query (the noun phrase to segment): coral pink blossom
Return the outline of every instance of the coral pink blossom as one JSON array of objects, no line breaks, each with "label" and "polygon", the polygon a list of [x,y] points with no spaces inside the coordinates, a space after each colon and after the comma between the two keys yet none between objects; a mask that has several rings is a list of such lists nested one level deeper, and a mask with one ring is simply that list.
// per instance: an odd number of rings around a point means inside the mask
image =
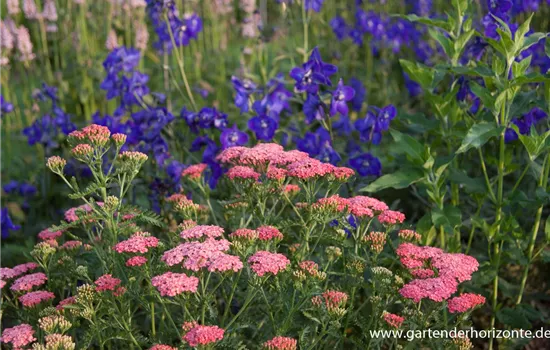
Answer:
[{"label": "coral pink blossom", "polygon": [[151,350],[179,350],[175,347],[174,347],[167,345],[161,344],[157,344],[148,349]]},{"label": "coral pink blossom", "polygon": [[54,240],[58,238],[62,235],[63,231],[51,231],[49,228],[42,231],[38,234],[38,238],[42,240]]},{"label": "coral pink blossom", "polygon": [[235,147],[231,147],[226,149],[219,154],[216,158],[216,159],[222,163],[232,163],[240,158],[241,154],[247,149],[246,147],[236,146]]},{"label": "coral pink blossom", "polygon": [[240,228],[235,231],[228,236],[233,239],[254,240],[258,238],[259,233],[255,230],[244,228]]},{"label": "coral pink blossom", "polygon": [[266,251],[258,251],[248,259],[248,264],[249,262],[251,268],[257,275],[261,277],[268,273],[276,275],[281,271],[285,270],[290,263],[290,261],[284,255],[277,253],[273,253]]},{"label": "coral pink blossom", "polygon": [[3,329],[2,335],[0,341],[6,344],[10,343],[14,349],[21,349],[26,346],[35,341],[36,339],[34,336],[34,331],[31,325],[27,324],[22,324],[9,328]]},{"label": "coral pink blossom", "polygon": [[19,296],[19,301],[26,307],[33,307],[41,303],[41,302],[50,300],[55,298],[55,296],[52,292],[46,291],[33,291],[35,292],[30,292],[20,297]]},{"label": "coral pink blossom", "polygon": [[346,167],[335,167],[332,172],[332,173],[336,179],[341,180],[346,180],[348,179],[355,174],[354,170]]},{"label": "coral pink blossom", "polygon": [[384,321],[391,327],[395,328],[399,328],[404,321],[405,319],[402,317],[395,314],[390,313],[386,312],[383,316]]},{"label": "coral pink blossom", "polygon": [[183,273],[177,273],[167,272],[163,274],[152,278],[151,283],[158,290],[162,296],[168,296],[173,297],[180,294],[184,292],[190,292],[195,293],[197,290],[199,279],[194,276],[188,276]]},{"label": "coral pink blossom", "polygon": [[58,311],[62,311],[63,310],[65,305],[70,305],[76,303],[76,300],[74,296],[70,296],[72,297],[69,297],[60,301],[56,307],[56,308]]},{"label": "coral pink blossom", "polygon": [[165,262],[167,265],[172,266],[176,264],[183,263],[183,267],[197,272],[200,268],[207,267],[212,257],[220,252],[227,251],[230,246],[230,242],[224,239],[218,240],[211,238],[207,238],[204,242],[192,241],[181,244],[174,248],[165,252],[161,260]]},{"label": "coral pink blossom", "polygon": [[292,338],[287,337],[277,336],[270,340],[263,343],[263,347],[266,349],[271,350],[296,350],[297,348],[297,340]]},{"label": "coral pink blossom", "polygon": [[336,211],[341,212],[345,210],[349,207],[350,203],[349,203],[348,199],[340,197],[339,195],[334,195],[332,196],[318,199],[317,202],[312,205],[312,209],[313,208],[321,210]]},{"label": "coral pink blossom", "polygon": [[10,279],[18,276],[17,272],[14,269],[6,267],[1,267],[0,270],[0,279]]},{"label": "coral pink blossom", "polygon": [[432,277],[436,274],[435,273],[432,269],[426,269],[420,268],[422,269],[417,269],[411,270],[411,274],[416,278],[423,279]]},{"label": "coral pink blossom", "polygon": [[309,261],[303,261],[299,263],[299,268],[305,272],[309,275],[314,277],[318,276],[319,273],[318,268],[318,264],[313,261],[307,260]]},{"label": "coral pink blossom", "polygon": [[448,308],[450,313],[463,313],[485,303],[486,299],[482,296],[477,294],[470,293],[466,293],[448,300]]},{"label": "coral pink blossom", "polygon": [[371,209],[372,210],[378,212],[382,212],[388,210],[389,208],[385,203],[375,198],[370,197],[366,196],[356,196],[349,199],[349,201],[354,205],[356,205]]},{"label": "coral pink blossom", "polygon": [[191,347],[197,347],[201,345],[206,345],[214,343],[223,339],[225,331],[217,326],[209,326],[197,325],[186,333],[182,340],[186,341]]},{"label": "coral pink blossom", "polygon": [[416,231],[412,230],[400,230],[398,234],[398,237],[402,240],[410,242],[418,242],[421,240],[421,236]]},{"label": "coral pink blossom", "polygon": [[193,227],[192,227],[182,231],[180,234],[180,237],[187,240],[192,239],[197,239],[205,236],[207,237],[214,238],[222,236],[225,230],[221,227],[213,225],[198,225]]},{"label": "coral pink blossom", "polygon": [[141,266],[145,264],[147,262],[147,258],[142,256],[135,256],[131,258],[130,258],[126,261],[125,265],[129,267],[132,266]]},{"label": "coral pink blossom", "polygon": [[13,266],[13,270],[16,274],[16,276],[18,276],[26,273],[39,267],[39,265],[33,262],[28,262],[30,263],[26,263],[18,265],[14,267]]},{"label": "coral pink blossom", "polygon": [[232,168],[231,168],[226,174],[228,178],[232,180],[237,179],[250,179],[257,180],[260,176],[260,174],[253,169],[253,168],[245,166],[236,166]]},{"label": "coral pink blossom", "polygon": [[384,210],[378,217],[379,222],[383,224],[387,224],[392,225],[399,223],[403,223],[405,219],[405,215],[403,213],[396,211],[388,210]]},{"label": "coral pink blossom", "polygon": [[202,163],[198,164],[192,165],[182,171],[181,176],[184,177],[188,177],[192,179],[196,179],[201,177],[202,174],[207,167],[207,164]]},{"label": "coral pink blossom", "polygon": [[0,289],[4,289],[3,288],[7,283],[6,281],[2,280],[0,280]]},{"label": "coral pink blossom", "polygon": [[422,299],[427,298],[436,302],[440,302],[449,298],[454,293],[457,291],[458,284],[455,278],[447,277],[435,277],[437,278],[416,279],[403,286],[400,290],[400,294],[404,297],[412,300],[418,302]]},{"label": "coral pink blossom", "polygon": [[26,275],[17,279],[12,285],[10,289],[14,291],[30,291],[35,287],[43,285],[47,280],[47,276],[42,272]]},{"label": "coral pink blossom", "polygon": [[305,180],[317,177],[321,177],[330,173],[331,173],[333,167],[331,164],[323,163],[316,159],[308,158],[290,164],[287,168],[289,176],[294,177]]},{"label": "coral pink blossom", "polygon": [[219,252],[217,255],[212,256],[208,265],[208,271],[213,272],[221,272],[232,271],[237,272],[243,268],[243,264],[239,258],[239,257]]},{"label": "coral pink blossom", "polygon": [[287,193],[295,193],[300,191],[301,189],[298,185],[292,184],[287,184],[284,188],[284,192]]},{"label": "coral pink blossom", "polygon": [[76,249],[82,246],[83,245],[81,241],[75,240],[70,240],[72,241],[67,241],[59,248],[69,250]]},{"label": "coral pink blossom", "polygon": [[281,240],[283,239],[283,235],[277,228],[273,226],[269,226],[265,225],[266,226],[261,226],[256,229],[258,233],[258,237],[259,239],[264,241],[275,240]]},{"label": "coral pink blossom", "polygon": [[124,241],[120,242],[115,245],[115,251],[119,253],[141,253],[143,254],[148,252],[149,248],[153,248],[158,246],[158,238],[150,236],[145,236],[134,234],[128,239]]},{"label": "coral pink blossom", "polygon": [[287,171],[284,169],[273,166],[269,166],[268,171],[267,169],[266,177],[273,180],[283,180],[287,174]]},{"label": "coral pink blossom", "polygon": [[111,274],[106,274],[100,277],[94,282],[96,286],[96,290],[101,292],[102,291],[108,291],[106,290],[114,291],[117,286],[121,283],[121,280],[117,278],[113,278]]},{"label": "coral pink blossom", "polygon": [[[64,215],[65,219],[69,222],[73,222],[79,220],[77,213],[89,213],[93,210],[90,205],[86,204],[80,206],[72,208],[66,211]],[[105,204],[102,202],[97,202],[95,203],[99,206],[101,207]]]}]

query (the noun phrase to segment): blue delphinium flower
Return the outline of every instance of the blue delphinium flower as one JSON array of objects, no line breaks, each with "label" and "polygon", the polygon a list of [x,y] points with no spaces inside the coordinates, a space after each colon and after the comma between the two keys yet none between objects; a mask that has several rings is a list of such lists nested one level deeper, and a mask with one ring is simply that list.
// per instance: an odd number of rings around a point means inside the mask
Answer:
[{"label": "blue delphinium flower", "polygon": [[19,225],[15,225],[11,219],[9,215],[8,209],[9,208],[5,207],[1,209],[0,217],[1,225],[1,235],[2,239],[6,239],[9,237],[10,231],[15,231],[20,229],[21,228]]},{"label": "blue delphinium flower", "polygon": [[298,150],[308,153],[310,156],[325,162],[336,164],[341,160],[341,157],[332,146],[332,142],[330,137],[330,133],[324,127],[320,127],[314,132],[306,132],[303,138],[297,137],[294,140]]},{"label": "blue delphinium flower", "polygon": [[248,121],[248,128],[254,132],[257,139],[264,141],[271,141],[273,138],[277,129],[279,128],[278,121],[274,118],[270,117],[266,115],[259,115],[252,118]]},{"label": "blue delphinium flower", "polygon": [[220,141],[222,145],[222,149],[226,149],[230,147],[237,146],[241,146],[245,145],[248,141],[248,135],[244,132],[243,132],[238,129],[235,123],[232,128],[227,128],[221,133],[220,137]]},{"label": "blue delphinium flower", "polygon": [[351,102],[352,109],[355,111],[360,111],[362,107],[363,102],[365,101],[366,95],[366,89],[362,82],[358,79],[354,77],[352,77],[350,81],[350,86],[354,89],[355,93]]},{"label": "blue delphinium flower", "polygon": [[338,40],[342,40],[347,37],[348,32],[348,28],[344,18],[340,16],[336,16],[329,23]]},{"label": "blue delphinium flower", "polygon": [[389,130],[389,127],[392,120],[396,117],[397,113],[396,107],[390,104],[379,110],[376,120],[376,129],[381,132]]},{"label": "blue delphinium flower", "polygon": [[312,10],[316,12],[320,12],[323,4],[324,0],[305,0],[305,5],[304,5],[306,10]]},{"label": "blue delphinium flower", "polygon": [[18,190],[19,186],[19,182],[15,180],[12,180],[2,186],[2,188],[6,194],[12,194],[16,192]]},{"label": "blue delphinium flower", "polygon": [[317,93],[320,84],[331,86],[330,76],[337,72],[337,67],[331,64],[326,63],[322,61],[318,48],[316,46],[312,52],[308,61],[300,67],[294,67],[290,72],[290,76],[296,81],[295,90],[298,92],[302,92]]},{"label": "blue delphinium flower", "polygon": [[0,93],[0,117],[5,114],[10,113],[14,110],[14,108],[13,104],[5,100],[3,96]]},{"label": "blue delphinium flower", "polygon": [[353,126],[352,125],[349,117],[348,116],[340,115],[338,120],[333,121],[332,126],[333,130],[339,135],[345,136],[349,136],[353,130]]},{"label": "blue delphinium flower", "polygon": [[330,115],[333,116],[339,113],[345,116],[347,116],[349,112],[349,107],[348,109],[347,102],[353,98],[355,93],[354,89],[349,86],[345,86],[342,79],[340,79],[336,89],[332,92],[332,98],[330,110]]},{"label": "blue delphinium flower", "polygon": [[349,165],[354,169],[362,176],[381,176],[381,165],[380,160],[376,157],[369,153],[364,153],[350,159],[349,160]]},{"label": "blue delphinium flower", "polygon": [[285,87],[284,78],[282,74],[278,74],[275,78],[269,80],[265,87],[267,91],[261,103],[264,106],[265,114],[278,119],[283,111],[291,111],[289,100],[294,94]]},{"label": "blue delphinium flower", "polygon": [[253,82],[247,79],[241,80],[232,75],[231,80],[233,86],[236,91],[235,101],[235,105],[240,109],[241,113],[245,113],[249,111],[249,99],[250,95],[256,91],[257,87]]},{"label": "blue delphinium flower", "polygon": [[411,79],[410,78],[407,73],[403,73],[405,83],[405,87],[406,87],[411,97],[415,97],[423,93],[422,87],[415,81]]},{"label": "blue delphinium flower", "polygon": [[412,13],[419,15],[417,16],[428,17],[431,15],[432,11],[433,1],[431,0],[407,0],[406,2],[412,6]]},{"label": "blue delphinium flower", "polygon": [[305,120],[306,124],[310,124],[316,120],[323,120],[326,115],[325,110],[326,106],[321,100],[318,94],[316,93],[314,94],[308,94],[303,106],[303,111],[306,118]]},{"label": "blue delphinium flower", "polygon": [[354,124],[355,128],[360,134],[360,140],[363,142],[371,142],[376,145],[380,143],[382,135],[380,131],[376,129],[376,125],[377,115],[373,111],[369,110],[365,116],[365,118],[356,120]]},{"label": "blue delphinium flower", "polygon": [[325,141],[321,146],[319,153],[316,157],[316,158],[325,163],[330,163],[334,165],[341,161],[341,157],[332,146],[331,142],[330,141]]},{"label": "blue delphinium flower", "polygon": [[[524,135],[528,135],[530,132],[532,127],[542,120],[548,117],[546,113],[536,106],[527,113],[519,118],[514,118],[510,121],[515,125],[516,125],[520,134]],[[515,130],[511,128],[507,128],[505,135],[505,142],[509,143],[518,139],[519,138]]]},{"label": "blue delphinium flower", "polygon": [[29,197],[33,196],[37,193],[37,189],[34,185],[27,183],[21,183],[19,186],[19,194],[24,197]]}]

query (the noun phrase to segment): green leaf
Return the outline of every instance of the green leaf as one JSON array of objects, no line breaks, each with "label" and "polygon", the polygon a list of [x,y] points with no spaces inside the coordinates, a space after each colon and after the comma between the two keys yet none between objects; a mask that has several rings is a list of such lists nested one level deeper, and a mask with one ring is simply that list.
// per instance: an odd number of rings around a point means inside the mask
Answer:
[{"label": "green leaf", "polygon": [[458,58],[462,53],[462,52],[475,33],[475,29],[471,29],[467,31],[462,33],[455,42],[454,45],[454,53]]},{"label": "green leaf", "polygon": [[520,77],[524,75],[526,70],[530,67],[532,56],[528,56],[528,57],[519,62],[514,61],[512,64],[512,68],[513,76],[516,77]]},{"label": "green leaf", "polygon": [[410,14],[408,15],[394,15],[394,16],[403,18],[408,20],[412,22],[416,22],[428,25],[433,27],[437,27],[445,30],[448,31],[452,29],[450,25],[446,22],[442,20],[431,19],[429,18],[424,17],[420,17],[414,14]]},{"label": "green leaf", "polygon": [[550,81],[550,75],[548,74],[542,74],[534,72],[512,79],[510,87],[512,87],[521,86],[526,84],[535,83],[547,82]]},{"label": "green leaf", "polygon": [[446,232],[453,232],[454,228],[462,224],[462,215],[461,210],[453,206],[446,206],[443,210],[436,208],[432,210],[432,220],[433,224],[437,227],[443,226]]},{"label": "green leaf", "polygon": [[517,53],[518,54],[526,50],[530,47],[534,45],[547,36],[547,34],[545,33],[535,32],[537,33],[532,33],[532,34],[525,38],[523,44]]},{"label": "green leaf", "polygon": [[476,96],[480,98],[484,106],[491,108],[494,104],[494,97],[493,97],[488,89],[484,87],[473,81],[469,81],[469,86],[471,90]]},{"label": "green leaf", "polygon": [[505,307],[497,312],[497,316],[498,320],[504,324],[513,327],[511,328],[527,329],[531,329],[531,324],[527,318],[521,310],[509,308],[510,307]]},{"label": "green leaf", "polygon": [[463,187],[468,193],[486,193],[487,189],[484,180],[481,178],[472,178],[467,175],[464,170],[452,169],[449,178],[451,182],[459,184],[459,186]]},{"label": "green leaf", "polygon": [[515,43],[515,47],[516,51],[523,45],[525,36],[528,31],[529,31],[530,27],[530,23],[534,14],[535,13],[531,13],[531,15],[520,25],[516,31],[514,39]]},{"label": "green leaf", "polygon": [[408,74],[411,79],[417,82],[426,90],[430,88],[434,79],[435,73],[433,69],[427,66],[409,61],[408,60],[400,59],[399,61],[404,70]]},{"label": "green leaf", "polygon": [[482,64],[484,63],[479,63],[478,66],[474,67],[460,66],[452,67],[448,67],[451,72],[456,73],[463,75],[467,75],[479,77],[495,77],[495,73],[491,68],[486,65]]},{"label": "green leaf", "polygon": [[545,230],[544,230],[546,238],[547,243],[550,243],[550,216],[548,216],[546,220],[545,226]]},{"label": "green leaf", "polygon": [[423,145],[418,141],[414,138],[406,134],[404,134],[396,130],[392,129],[391,128],[390,132],[395,141],[405,153],[411,157],[411,159],[418,163],[422,163],[426,160],[424,159],[425,149]]},{"label": "green leaf", "polygon": [[456,49],[457,42],[455,42],[454,48],[451,40],[451,39],[446,36],[437,29],[434,29],[430,28],[429,31],[430,36],[441,45],[445,53],[448,57],[453,57],[454,55],[454,49],[455,47]]},{"label": "green leaf", "polygon": [[417,169],[412,168],[410,169],[403,169],[391,174],[387,174],[377,179],[359,191],[376,192],[388,188],[402,189],[407,187],[414,183],[418,182],[420,180],[424,177],[424,173]]},{"label": "green leaf", "polygon": [[468,132],[465,138],[464,138],[460,147],[456,153],[463,153],[467,151],[472,148],[477,148],[483,146],[487,142],[493,137],[498,136],[504,130],[504,126],[498,126],[494,123],[481,122],[473,125]]}]

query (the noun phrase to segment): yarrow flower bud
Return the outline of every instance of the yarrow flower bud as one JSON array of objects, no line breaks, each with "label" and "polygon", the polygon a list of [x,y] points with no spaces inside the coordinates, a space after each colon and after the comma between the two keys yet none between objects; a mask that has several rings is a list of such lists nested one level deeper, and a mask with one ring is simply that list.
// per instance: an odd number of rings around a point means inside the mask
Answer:
[{"label": "yarrow flower bud", "polygon": [[197,325],[186,333],[183,337],[183,340],[188,343],[192,347],[197,347],[202,345],[206,345],[215,343],[223,339],[225,331],[217,326],[209,326]]},{"label": "yarrow flower bud", "polygon": [[405,219],[405,215],[403,213],[396,211],[388,210],[384,210],[378,217],[379,222],[386,225],[394,225],[398,223],[402,224]]},{"label": "yarrow flower bud", "polygon": [[264,226],[261,226],[256,229],[258,233],[258,238],[263,241],[277,240],[281,240],[283,239],[283,235],[276,227],[272,226],[266,226],[268,225]]},{"label": "yarrow flower bud", "polygon": [[47,333],[54,333],[57,331],[61,333],[64,333],[71,328],[72,324],[62,315],[54,315],[50,316],[39,318],[39,324],[40,328],[44,330]]},{"label": "yarrow flower bud", "polygon": [[349,296],[346,293],[334,290],[326,290],[321,296],[317,296],[313,297],[311,301],[314,306],[319,307],[324,306],[330,315],[341,317],[345,312],[345,305]]},{"label": "yarrow flower bud", "polygon": [[383,251],[385,243],[386,243],[386,233],[382,232],[370,232],[369,234],[364,237],[363,236],[363,241],[368,244],[369,244],[371,251],[375,252],[377,254],[381,253]]},{"label": "yarrow flower bud", "polygon": [[228,236],[232,239],[247,242],[251,242],[257,239],[259,235],[258,231],[250,229],[244,228],[240,228],[235,231]]},{"label": "yarrow flower bud", "polygon": [[[85,284],[78,287],[77,288],[77,293],[74,299],[75,302],[79,304],[85,304],[92,303],[94,300],[96,295],[95,288],[94,286],[87,284]],[[71,302],[67,302],[68,305]]]},{"label": "yarrow flower bud", "polygon": [[474,348],[474,347],[470,339],[466,337],[454,337],[452,341],[456,346],[457,350],[470,350]]},{"label": "yarrow flower bud", "polygon": [[365,262],[358,259],[354,259],[348,263],[347,262],[346,267],[353,275],[362,276],[365,269]]},{"label": "yarrow flower bud", "polygon": [[268,350],[296,350],[297,348],[297,340],[292,338],[287,337],[277,336],[270,340],[263,343],[263,347]]},{"label": "yarrow flower bud", "polygon": [[[67,335],[57,334],[51,334],[46,336],[45,337],[45,346],[39,347],[36,349],[43,350],[75,350],[76,345],[71,337]],[[34,346],[32,350],[35,350]]]},{"label": "yarrow flower bud", "polygon": [[54,173],[59,174],[63,174],[64,168],[66,165],[66,160],[58,156],[51,156],[53,157],[49,157],[46,163],[47,167]]},{"label": "yarrow flower bud", "polygon": [[123,146],[126,142],[127,138],[127,135],[120,133],[116,133],[111,136],[111,138],[117,148],[119,148]]},{"label": "yarrow flower bud", "polygon": [[118,158],[119,158],[123,165],[127,166],[132,172],[137,172],[142,165],[148,160],[148,156],[141,152],[130,151],[126,151],[119,154]]},{"label": "yarrow flower bud", "polygon": [[412,230],[400,230],[398,234],[398,237],[402,240],[408,242],[418,242],[421,240],[421,236],[416,231]]},{"label": "yarrow flower bud", "polygon": [[37,244],[36,244],[31,252],[31,256],[42,261],[46,260],[48,257],[56,252],[56,249],[46,242],[41,242]]},{"label": "yarrow flower bud", "polygon": [[103,207],[106,211],[110,212],[114,212],[118,207],[120,203],[119,198],[115,196],[108,196],[106,199],[106,200]]},{"label": "yarrow flower bud", "polygon": [[76,158],[82,161],[88,161],[93,153],[94,151],[92,147],[88,144],[78,144],[71,150],[71,154]]},{"label": "yarrow flower bud", "polygon": [[334,261],[338,259],[342,254],[342,250],[338,247],[332,246],[330,246],[325,249],[325,253],[327,254],[329,261]]}]

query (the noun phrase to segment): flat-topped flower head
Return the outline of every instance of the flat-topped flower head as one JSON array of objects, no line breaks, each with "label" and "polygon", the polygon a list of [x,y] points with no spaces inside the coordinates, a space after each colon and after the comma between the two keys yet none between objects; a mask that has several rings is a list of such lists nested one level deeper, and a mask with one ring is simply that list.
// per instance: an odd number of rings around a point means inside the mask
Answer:
[{"label": "flat-topped flower head", "polygon": [[184,268],[194,271],[197,271],[209,265],[210,259],[216,256],[220,252],[224,252],[228,250],[231,244],[230,242],[224,239],[218,240],[212,238],[208,238],[202,242],[198,241],[191,241],[181,244],[176,247],[165,252],[161,258],[167,265],[171,266],[182,263]]},{"label": "flat-topped flower head", "polygon": [[354,196],[356,197],[349,198],[349,202],[353,205],[355,206],[359,206],[370,209],[375,212],[381,212],[385,211],[389,209],[387,205],[383,202],[377,199],[371,197],[365,196]]},{"label": "flat-topped flower head", "polygon": [[85,141],[89,142],[93,145],[102,147],[106,145],[109,140],[111,134],[108,127],[95,124],[93,124],[85,127],[81,130],[74,131],[69,134],[69,139],[73,142],[81,142]]},{"label": "flat-topped flower head", "polygon": [[112,277],[112,275],[110,274],[106,274],[100,277],[94,282],[96,286],[96,290],[101,292],[104,291],[115,291],[116,287],[120,285],[121,281],[120,279]]},{"label": "flat-topped flower head", "polygon": [[469,293],[465,293],[453,298],[448,300],[447,305],[448,303],[448,308],[450,313],[463,313],[471,310],[480,305],[484,305],[486,298],[478,294]]},{"label": "flat-topped flower head", "polygon": [[49,157],[46,163],[46,166],[53,172],[58,174],[62,174],[67,162],[66,160],[58,156],[51,156],[53,157]]},{"label": "flat-topped flower head", "polygon": [[325,307],[329,314],[339,317],[343,316],[345,313],[345,307],[348,299],[348,295],[343,292],[335,290],[326,290],[322,295],[314,296],[311,300],[312,304],[317,307]]},{"label": "flat-topped flower head", "polygon": [[318,199],[316,203],[312,204],[311,208],[323,212],[342,212],[346,210],[350,205],[348,198],[343,198],[336,194],[329,197],[323,198]]},{"label": "flat-topped flower head", "polygon": [[170,345],[160,344],[155,344],[157,345],[153,345],[149,350],[179,350],[175,347],[169,346]]},{"label": "flat-topped flower head", "polygon": [[298,185],[292,184],[288,184],[284,187],[283,191],[284,193],[289,194],[294,194],[298,193],[301,189]]},{"label": "flat-topped flower head", "polygon": [[160,292],[161,296],[168,296],[173,297],[182,293],[186,292],[195,293],[197,290],[199,279],[194,276],[188,276],[183,273],[179,273],[167,272],[163,274],[152,278],[151,283],[156,289]]},{"label": "flat-topped flower head", "polygon": [[308,158],[289,164],[287,168],[288,172],[288,176],[297,178],[302,180],[306,180],[325,176],[332,173],[334,166],[328,163],[323,163],[316,159]]},{"label": "flat-topped flower head", "polygon": [[29,291],[36,287],[43,285],[47,281],[47,277],[44,273],[38,272],[40,273],[35,273],[23,276],[19,278],[14,282],[10,288],[11,290],[19,292],[24,291]]},{"label": "flat-topped flower head", "polygon": [[126,142],[127,138],[127,135],[120,133],[116,133],[112,135],[111,138],[115,144],[118,148],[122,147]]},{"label": "flat-topped flower head", "polygon": [[406,242],[418,242],[421,240],[421,236],[416,231],[412,230],[400,230],[398,234],[398,237],[402,240]]},{"label": "flat-topped flower head", "polygon": [[192,179],[196,179],[200,178],[203,173],[206,169],[208,165],[203,163],[198,164],[192,165],[183,170],[181,174],[182,177]]},{"label": "flat-topped flower head", "polygon": [[292,338],[286,337],[278,336],[276,337],[275,337],[270,340],[263,343],[263,348],[269,350],[296,350],[297,348],[297,340]]},{"label": "flat-topped flower head", "polygon": [[16,276],[17,276],[21,275],[38,268],[40,266],[39,265],[33,262],[30,262],[28,263],[21,264],[14,267],[13,266],[13,270],[16,274]]},{"label": "flat-topped flower head", "polygon": [[43,230],[38,234],[38,238],[42,240],[55,240],[61,236],[63,232],[64,231],[52,231],[50,228]]},{"label": "flat-topped flower head", "polygon": [[266,176],[268,179],[280,181],[285,179],[287,172],[285,169],[279,168],[275,166],[269,166],[267,171]]},{"label": "flat-topped flower head", "polygon": [[382,232],[370,232],[370,233],[366,235],[363,239],[369,246],[372,251],[378,254],[382,252],[384,248],[384,246],[386,242],[386,233]]},{"label": "flat-topped flower head", "polygon": [[135,256],[133,257],[128,259],[125,264],[126,266],[131,267],[141,266],[145,264],[148,261],[146,257],[142,256]]},{"label": "flat-topped flower head", "polygon": [[213,255],[209,260],[208,271],[213,272],[225,272],[230,271],[237,272],[243,268],[243,264],[239,257],[220,252],[220,253]]},{"label": "flat-topped flower head", "polygon": [[279,253],[273,253],[266,251],[258,251],[248,259],[248,264],[249,262],[251,268],[257,275],[261,277],[268,273],[276,275],[280,272],[285,270],[291,262],[285,256]]},{"label": "flat-topped flower head", "polygon": [[192,347],[204,346],[215,343],[222,340],[224,336],[224,330],[217,326],[209,326],[197,325],[191,329],[183,336],[183,340],[188,343]]},{"label": "flat-topped flower head", "polygon": [[281,240],[283,239],[283,235],[276,227],[267,225],[257,227],[256,231],[258,232],[258,236],[259,240],[266,241],[277,240]]},{"label": "flat-topped flower head", "polygon": [[260,176],[260,173],[256,172],[253,168],[246,166],[236,166],[232,168],[226,173],[227,177],[232,180],[252,180],[257,181]]},{"label": "flat-topped flower head", "polygon": [[186,240],[198,239],[204,237],[214,238],[221,237],[225,230],[221,227],[213,225],[198,225],[193,227],[192,227],[182,231],[180,234],[180,237]]},{"label": "flat-topped flower head", "polygon": [[379,222],[386,225],[394,225],[399,223],[400,225],[405,220],[405,216],[403,213],[396,211],[388,210],[384,210],[378,217]]},{"label": "flat-topped flower head", "polygon": [[71,153],[77,159],[85,161],[90,159],[90,157],[94,152],[93,147],[88,144],[79,144],[72,148]]},{"label": "flat-topped flower head", "polygon": [[27,324],[22,324],[9,328],[3,329],[2,334],[0,340],[2,343],[9,344],[15,349],[21,349],[35,341],[34,333],[35,333],[31,325]]},{"label": "flat-topped flower head", "polygon": [[125,151],[119,154],[119,158],[123,161],[135,162],[136,163],[141,165],[142,164],[146,161],[147,161],[148,157],[147,155],[141,152],[133,151]]},{"label": "flat-topped flower head", "polygon": [[69,240],[71,241],[67,241],[61,245],[60,249],[67,250],[75,250],[81,247],[84,244],[80,241],[76,240]]},{"label": "flat-topped flower head", "polygon": [[46,291],[33,291],[35,292],[30,292],[24,295],[19,297],[19,300],[24,307],[33,307],[43,302],[51,300],[55,298],[55,296],[52,292]]},{"label": "flat-topped flower head", "polygon": [[395,328],[399,328],[404,321],[404,317],[394,314],[388,312],[384,312],[382,316],[384,320],[390,327]]},{"label": "flat-topped flower head", "polygon": [[451,295],[457,291],[458,284],[455,278],[449,277],[434,277],[436,278],[416,279],[408,283],[399,290],[400,294],[404,297],[412,300],[417,303],[426,298],[438,302],[445,300],[451,297]]},{"label": "flat-topped flower head", "polygon": [[139,234],[133,234],[130,238],[115,245],[114,249],[118,253],[139,253],[144,254],[148,252],[150,247],[151,248],[157,247],[159,242],[158,238],[151,236],[147,236]]},{"label": "flat-topped flower head", "polygon": [[355,175],[355,171],[353,169],[346,167],[334,167],[332,171],[332,175],[338,180],[341,181],[346,181],[350,179],[351,177]]},{"label": "flat-topped flower head", "polygon": [[258,231],[250,229],[244,228],[240,228],[230,234],[229,237],[234,240],[252,241],[256,240],[259,236],[259,235]]},{"label": "flat-topped flower head", "polygon": [[74,296],[70,296],[72,297],[69,297],[60,301],[56,307],[57,310],[59,311],[63,311],[64,307],[64,306],[74,304],[76,303],[76,299]]},{"label": "flat-topped flower head", "polygon": [[55,333],[53,334],[49,334],[44,337],[45,341],[45,349],[75,349],[76,345],[71,336]]}]

